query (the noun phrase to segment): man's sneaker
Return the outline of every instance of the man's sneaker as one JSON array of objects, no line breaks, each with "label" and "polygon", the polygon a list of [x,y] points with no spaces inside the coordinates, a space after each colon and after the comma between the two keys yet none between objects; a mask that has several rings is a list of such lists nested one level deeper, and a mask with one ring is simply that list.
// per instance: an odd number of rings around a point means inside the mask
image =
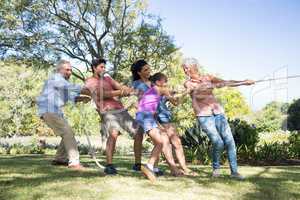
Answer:
[{"label": "man's sneaker", "polygon": [[245,177],[238,173],[233,173],[233,175],[232,173],[230,177],[234,179],[240,180],[244,180],[245,178]]},{"label": "man's sneaker", "polygon": [[154,171],[150,169],[147,165],[141,165],[141,170],[143,173],[151,182],[155,182],[156,178]]},{"label": "man's sneaker", "polygon": [[108,164],[108,166],[107,164],[104,170],[104,172],[108,175],[116,175],[117,174],[117,170],[116,169],[112,164]]},{"label": "man's sneaker", "polygon": [[164,174],[164,173],[160,168],[156,168],[155,166],[154,170],[153,170],[156,176],[163,176]]},{"label": "man's sneaker", "polygon": [[54,160],[52,160],[51,163],[51,165],[65,166],[68,166],[68,161]]},{"label": "man's sneaker", "polygon": [[220,177],[220,170],[218,169],[213,169],[212,176],[214,178],[216,178]]},{"label": "man's sneaker", "polygon": [[141,163],[135,163],[132,168],[134,171],[141,171]]}]

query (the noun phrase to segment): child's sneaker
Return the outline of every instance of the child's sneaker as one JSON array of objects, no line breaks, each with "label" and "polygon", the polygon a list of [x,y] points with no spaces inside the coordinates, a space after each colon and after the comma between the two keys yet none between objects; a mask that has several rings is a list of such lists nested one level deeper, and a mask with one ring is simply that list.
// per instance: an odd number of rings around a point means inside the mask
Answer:
[{"label": "child's sneaker", "polygon": [[142,165],[141,168],[141,170],[146,177],[152,182],[153,182],[157,179],[156,178],[154,171],[150,169],[147,165]]}]

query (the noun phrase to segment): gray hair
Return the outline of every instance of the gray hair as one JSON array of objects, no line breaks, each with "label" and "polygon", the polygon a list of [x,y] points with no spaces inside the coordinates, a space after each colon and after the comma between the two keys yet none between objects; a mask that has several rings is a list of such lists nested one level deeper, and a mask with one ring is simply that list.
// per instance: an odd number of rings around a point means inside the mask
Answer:
[{"label": "gray hair", "polygon": [[[199,64],[198,60],[195,58],[191,57],[189,58],[184,58],[182,63],[182,67],[188,69],[190,69],[192,67],[197,69],[199,71],[197,72],[203,73],[204,71],[204,70],[203,66]],[[189,75],[186,75],[186,79],[190,79]]]},{"label": "gray hair", "polygon": [[197,69],[201,69],[202,67],[199,63],[197,59],[192,57],[188,58],[184,58],[183,61],[182,66],[187,67],[185,68],[190,68],[192,66],[197,67]]},{"label": "gray hair", "polygon": [[60,60],[59,60],[55,66],[55,69],[57,73],[65,64],[70,64],[70,62],[66,60],[62,59]]}]

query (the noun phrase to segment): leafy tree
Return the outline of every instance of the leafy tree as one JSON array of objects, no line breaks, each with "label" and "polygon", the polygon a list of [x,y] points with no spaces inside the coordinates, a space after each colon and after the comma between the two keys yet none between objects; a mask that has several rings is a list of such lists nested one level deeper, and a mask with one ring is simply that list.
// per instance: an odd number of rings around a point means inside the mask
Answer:
[{"label": "leafy tree", "polygon": [[268,104],[262,109],[262,110],[256,113],[255,112],[255,116],[254,123],[261,132],[271,132],[276,131],[281,129],[285,119],[285,117],[284,113],[281,112],[284,111],[285,104],[278,102],[272,102]]},{"label": "leafy tree", "polygon": [[300,99],[299,99],[297,100],[296,100],[289,106],[288,111],[287,126],[288,130],[293,131],[300,131]]},{"label": "leafy tree", "polygon": [[220,103],[222,104],[225,110],[227,116],[232,119],[235,118],[241,117],[241,116],[250,114],[251,111],[247,103],[246,102],[244,97],[238,89],[234,88],[223,88],[215,91],[215,94]]},{"label": "leafy tree", "polygon": [[[163,68],[169,65],[171,61],[171,54],[177,50],[173,43],[172,38],[166,34],[162,27],[160,18],[147,13],[146,8],[147,3],[143,0],[71,0],[67,1],[63,0],[25,0],[23,1],[13,0],[1,1],[0,16],[0,23],[1,27],[0,36],[0,55],[3,57],[11,55],[23,58],[32,58],[54,62],[58,57],[65,56],[81,61],[86,64],[87,70],[91,59],[102,57],[109,59],[114,75],[124,79],[124,71],[127,70],[131,63],[138,58],[142,58],[146,59],[157,68]],[[77,73],[78,77],[84,78],[83,74]]]}]

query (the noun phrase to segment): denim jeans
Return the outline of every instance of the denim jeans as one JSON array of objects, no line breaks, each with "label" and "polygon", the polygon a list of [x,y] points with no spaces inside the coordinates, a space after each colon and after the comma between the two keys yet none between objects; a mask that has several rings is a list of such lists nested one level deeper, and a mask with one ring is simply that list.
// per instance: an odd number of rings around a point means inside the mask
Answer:
[{"label": "denim jeans", "polygon": [[227,120],[224,114],[217,114],[219,115],[205,116],[200,116],[198,117],[198,121],[202,130],[206,133],[212,143],[213,147],[212,151],[213,165],[213,169],[217,169],[220,168],[220,162],[219,164],[221,154],[224,148],[225,147],[227,151],[229,163],[230,165],[231,173],[237,173],[237,164],[236,149],[235,142],[233,138],[231,130]]}]

